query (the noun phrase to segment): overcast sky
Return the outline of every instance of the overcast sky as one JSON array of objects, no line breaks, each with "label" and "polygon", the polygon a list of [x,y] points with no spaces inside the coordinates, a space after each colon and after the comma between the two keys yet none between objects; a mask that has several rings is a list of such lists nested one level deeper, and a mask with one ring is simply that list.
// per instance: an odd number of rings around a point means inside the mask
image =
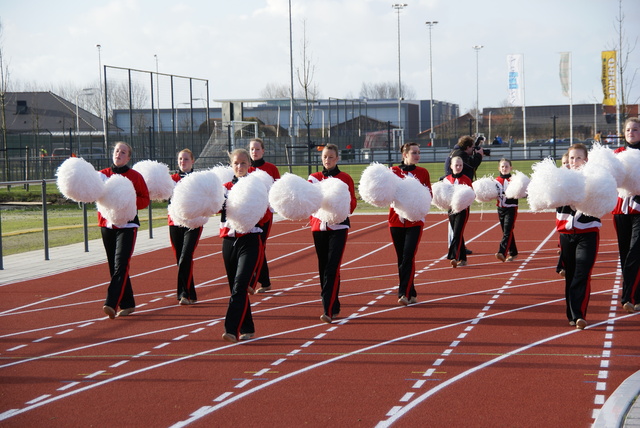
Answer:
[{"label": "overcast sky", "polygon": [[[288,0],[105,0],[97,4],[84,0],[3,1],[0,15],[4,53],[13,82],[50,85],[72,82],[80,87],[92,87],[99,78],[98,43],[102,65],[156,71],[156,54],[159,72],[209,79],[211,100],[257,98],[268,83],[289,84],[289,29]],[[433,99],[459,104],[462,114],[476,105],[476,80],[479,80],[479,108],[504,106],[507,96],[507,54],[524,54],[525,105],[568,104],[569,99],[562,95],[559,76],[560,52],[572,52],[573,104],[602,102],[600,51],[617,49],[619,2],[614,0],[407,0],[408,5],[400,14],[402,82],[414,90],[418,99],[429,99],[429,31],[424,21],[440,21],[432,30]],[[299,66],[304,24],[315,73],[314,78],[322,97],[357,98],[363,82],[398,82],[398,16],[392,6],[393,0],[292,0],[293,44],[294,67]],[[640,102],[640,0],[622,0],[626,40],[636,47],[629,57],[627,75],[638,74],[627,102]],[[476,76],[476,52],[473,45],[484,45],[478,53],[479,72]]]}]

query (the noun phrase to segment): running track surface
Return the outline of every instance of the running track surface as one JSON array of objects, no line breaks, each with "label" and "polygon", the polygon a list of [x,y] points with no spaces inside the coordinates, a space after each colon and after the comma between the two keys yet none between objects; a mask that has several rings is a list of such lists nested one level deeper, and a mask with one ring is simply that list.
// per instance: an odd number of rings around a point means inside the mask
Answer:
[{"label": "running track surface", "polygon": [[[204,238],[196,251],[195,274],[199,299],[197,306],[177,306],[174,289],[176,270],[170,247],[135,256],[130,267],[138,310],[129,317],[110,320],[102,313],[108,270],[105,264],[0,287],[0,426],[151,426],[164,427],[311,426],[413,427],[422,426],[545,426],[588,427],[610,394],[640,366],[640,315],[623,312],[619,307],[620,277],[615,236],[610,215],[603,220],[599,255],[593,273],[587,329],[580,331],[569,326],[565,315],[564,280],[555,273],[558,241],[552,213],[520,213],[515,231],[520,255],[514,262],[501,263],[495,259],[500,233],[496,212],[472,213],[464,236],[472,251],[468,266],[452,270],[446,258],[447,216],[429,213],[416,263],[418,304],[402,307],[396,303],[397,271],[385,215],[354,215],[342,269],[341,317],[332,324],[322,324],[316,259],[309,230],[304,222],[276,222],[267,249],[274,291],[251,297],[257,335],[254,340],[233,345],[220,340],[229,292],[222,261],[220,238]],[[205,227],[218,227],[216,218]]]}]

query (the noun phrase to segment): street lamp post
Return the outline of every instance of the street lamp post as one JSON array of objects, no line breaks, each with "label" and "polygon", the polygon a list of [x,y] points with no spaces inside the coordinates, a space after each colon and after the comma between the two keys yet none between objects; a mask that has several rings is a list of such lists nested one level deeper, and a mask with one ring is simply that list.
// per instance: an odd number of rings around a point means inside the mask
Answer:
[{"label": "street lamp post", "polygon": [[81,92],[76,94],[75,101],[76,125],[76,140],[78,152],[80,148],[79,139],[80,126],[79,111],[78,101],[80,96],[90,96],[95,94],[94,90],[99,90],[96,88],[83,88]]},{"label": "street lamp post", "polygon": [[154,54],[155,61],[156,65],[156,92],[157,114],[157,126],[158,134],[161,130],[160,115],[160,105],[159,96],[159,69],[158,58],[157,54]]},{"label": "street lamp post", "polygon": [[107,115],[106,101],[105,98],[103,76],[101,56],[101,45],[97,43],[96,47],[98,51],[99,68],[100,94],[100,103],[101,105],[100,110],[102,118],[103,131],[104,143],[104,154],[108,153],[107,123],[106,119]]},{"label": "street lamp post", "polygon": [[433,108],[433,90],[432,67],[432,27],[439,23],[437,21],[428,21],[425,23],[429,28],[429,57],[430,79],[430,137],[431,147],[434,147],[434,131]]},{"label": "street lamp post", "polygon": [[400,25],[400,14],[403,9],[409,5],[407,4],[402,4],[398,3],[391,6],[396,10],[397,14],[398,46],[398,127],[401,128],[401,103],[402,99],[401,72],[401,62]]},{"label": "street lamp post", "polygon": [[479,115],[480,117],[479,110],[479,51],[485,46],[481,45],[476,45],[471,47],[476,51],[476,122],[476,137],[478,136],[479,126]]}]

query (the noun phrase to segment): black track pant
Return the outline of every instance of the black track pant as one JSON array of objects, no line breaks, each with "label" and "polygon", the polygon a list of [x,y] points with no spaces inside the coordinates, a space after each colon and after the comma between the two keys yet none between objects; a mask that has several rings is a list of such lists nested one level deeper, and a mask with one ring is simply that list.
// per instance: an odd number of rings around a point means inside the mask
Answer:
[{"label": "black track pant", "polygon": [[632,214],[626,215],[614,215],[614,225],[617,232],[619,253],[622,270],[623,282],[623,289],[621,299],[622,304],[629,302],[635,305],[640,303],[640,214]]},{"label": "black track pant", "polygon": [[418,249],[422,234],[422,226],[407,227],[409,228],[395,227],[390,227],[390,231],[396,254],[398,265],[399,279],[398,298],[403,296],[409,299],[417,296],[414,285],[415,267],[415,257]]},{"label": "black track pant", "polygon": [[258,234],[251,233],[237,238],[227,237],[223,238],[222,252],[231,295],[225,319],[225,331],[236,336],[247,333],[255,333],[250,304],[248,290],[249,285],[254,288],[262,259],[262,243]]},{"label": "black track pant", "polygon": [[321,296],[324,312],[328,316],[332,318],[340,312],[339,292],[340,286],[340,269],[342,257],[346,246],[348,233],[348,229],[338,229],[340,230],[317,231],[313,232],[313,236],[318,262],[321,290]]},{"label": "black track pant", "polygon": [[179,300],[184,297],[195,302],[197,299],[193,275],[193,256],[202,233],[203,228],[191,229],[179,226],[171,225],[169,228],[170,239],[178,267],[177,288],[177,299]]},{"label": "black track pant", "polygon": [[258,281],[262,287],[267,287],[271,285],[268,265],[266,257],[266,245],[271,229],[272,223],[273,222],[269,221],[264,224],[261,227],[263,231],[260,235],[263,245],[263,254],[262,267],[259,274]]},{"label": "black track pant", "polygon": [[110,307],[117,311],[117,308],[124,309],[135,308],[135,302],[129,272],[130,260],[134,250],[137,233],[137,228],[110,229],[105,227],[101,227],[101,233],[104,247],[106,252],[111,278],[110,283],[108,287],[105,305]]},{"label": "black track pant", "polygon": [[588,303],[590,298],[591,281],[591,274],[597,255],[599,243],[599,232],[587,232],[589,233],[569,234],[560,234],[561,255],[565,271],[565,285],[566,313],[569,321],[575,321],[580,318],[586,319]]},{"label": "black track pant", "polygon": [[518,254],[514,233],[515,223],[518,211],[518,207],[498,207],[497,211],[498,211],[499,220],[503,233],[498,252],[506,257],[511,256],[517,256]]},{"label": "black track pant", "polygon": [[458,213],[453,214],[449,211],[449,222],[453,233],[448,253],[447,259],[462,261],[467,261],[466,248],[463,236],[464,231],[469,215],[469,208],[468,208]]}]

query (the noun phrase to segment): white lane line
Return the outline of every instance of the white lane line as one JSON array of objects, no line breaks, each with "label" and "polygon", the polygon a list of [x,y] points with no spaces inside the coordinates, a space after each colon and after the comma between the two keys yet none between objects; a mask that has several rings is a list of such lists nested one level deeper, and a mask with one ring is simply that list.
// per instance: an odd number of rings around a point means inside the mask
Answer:
[{"label": "white lane line", "polygon": [[[382,347],[415,337],[434,332],[463,325],[470,321],[466,320],[450,324],[436,327],[408,335],[395,338],[328,359],[300,369],[259,385],[232,397],[228,400],[209,408],[199,417],[180,422],[173,426],[183,426],[247,396],[270,386],[323,366]],[[77,389],[28,406],[24,408],[10,411],[0,415],[0,421],[32,410],[42,406],[103,385],[162,367],[181,362],[188,359],[206,355],[238,345],[239,344],[227,345],[184,356],[172,360],[159,363],[93,383]],[[467,375],[518,353],[547,342],[580,331],[576,329],[542,340],[501,356],[484,364],[477,366],[453,378],[438,387],[442,389]],[[544,302],[492,314],[488,318],[494,318],[525,310],[543,306],[565,300],[563,298]],[[281,332],[266,336],[257,340],[280,336],[317,327],[317,324],[285,332]],[[587,329],[595,328],[605,324],[605,322],[591,324]],[[616,319],[620,320],[635,316],[634,314],[625,314]],[[370,313],[364,316],[372,316],[389,310],[383,310]],[[407,406],[412,408],[419,403],[414,401]],[[605,291],[591,294],[602,294],[610,290]],[[603,351],[603,356],[607,356],[607,351]],[[429,397],[425,396],[423,400]]]},{"label": "white lane line", "polygon": [[85,378],[89,379],[94,378],[106,372],[104,370],[100,370],[85,376]]},{"label": "white lane line", "polygon": [[236,385],[234,388],[239,389],[240,389],[247,385],[251,382],[252,382],[252,379],[246,379]]},{"label": "white lane line", "polygon": [[[234,393],[231,392],[226,392],[217,397],[212,401],[216,402],[220,402],[225,400]],[[203,416],[207,413],[203,413],[202,416]],[[210,409],[210,406],[206,406],[209,407]],[[197,415],[200,416],[200,414]]]},{"label": "white lane line", "polygon": [[7,349],[6,352],[10,352],[29,346],[25,344],[21,344],[23,345],[18,345],[14,347]]},{"label": "white lane line", "polygon": [[52,395],[48,394],[45,394],[27,402],[25,403],[29,405],[30,405],[38,403],[50,397]]},{"label": "white lane line", "polygon": [[63,386],[57,389],[59,391],[64,391],[73,387],[79,384],[80,384],[80,382],[74,381],[72,382],[70,382]]},{"label": "white lane line", "polygon": [[413,392],[408,392],[403,395],[403,397],[401,397],[400,402],[406,402],[410,401],[410,399],[416,394]]}]

